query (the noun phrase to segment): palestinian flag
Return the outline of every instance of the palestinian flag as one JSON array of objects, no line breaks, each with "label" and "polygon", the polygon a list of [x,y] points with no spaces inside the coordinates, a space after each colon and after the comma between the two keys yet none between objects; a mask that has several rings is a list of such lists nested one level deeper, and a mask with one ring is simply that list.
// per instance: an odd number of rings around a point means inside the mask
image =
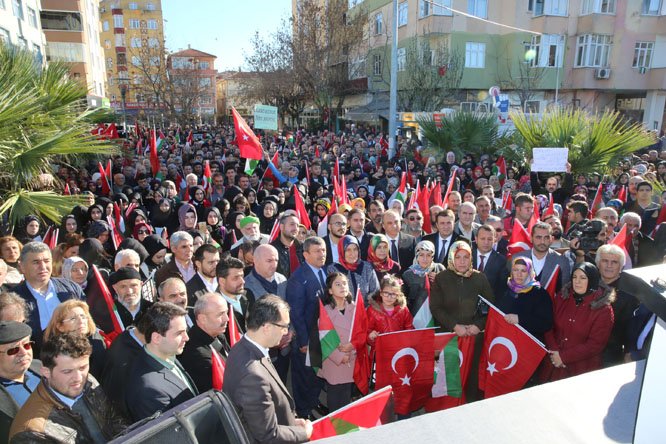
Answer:
[{"label": "palestinian flag", "polygon": [[311,328],[309,344],[305,364],[313,368],[317,372],[322,366],[322,364],[341,343],[340,337],[335,329],[333,324],[324,307],[320,299],[319,301],[319,310],[317,324],[317,328]]},{"label": "palestinian flag", "polygon": [[246,158],[246,162],[244,168],[244,173],[248,175],[252,175],[259,163],[259,160],[252,159]]},{"label": "palestinian flag", "polygon": [[393,421],[394,415],[392,401],[392,390],[391,386],[387,386],[344,407],[312,423],[313,431],[310,441],[336,436],[382,425]]},{"label": "palestinian flag", "polygon": [[460,371],[460,356],[458,344],[458,336],[454,333],[446,333],[445,344],[439,355],[439,357],[435,365],[434,380],[432,391],[432,397],[435,398],[446,396],[450,396],[456,398],[462,398],[462,387]]},{"label": "palestinian flag", "polygon": [[388,201],[388,208],[390,208],[394,200],[399,200],[405,205],[407,201],[407,196],[406,183],[407,177],[406,172],[403,172],[402,175],[399,187],[395,191],[391,196]]},{"label": "palestinian flag", "polygon": [[161,130],[159,130],[159,135],[158,133],[156,143],[157,151],[160,152],[166,145],[166,138]]},{"label": "palestinian flag", "polygon": [[434,319],[430,310],[430,281],[426,272],[425,277],[425,289],[427,296],[423,301],[417,312],[414,317],[413,322],[414,328],[417,329],[435,327],[435,323]]},{"label": "palestinian flag", "polygon": [[212,174],[209,162],[209,160],[206,160],[205,162],[203,178],[204,178],[204,190],[208,190],[212,188]]}]

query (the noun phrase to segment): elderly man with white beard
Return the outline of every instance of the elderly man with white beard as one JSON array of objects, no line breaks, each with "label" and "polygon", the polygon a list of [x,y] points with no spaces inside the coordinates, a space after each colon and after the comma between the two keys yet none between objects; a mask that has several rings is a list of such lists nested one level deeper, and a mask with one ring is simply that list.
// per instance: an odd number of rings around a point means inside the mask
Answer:
[{"label": "elderly man with white beard", "polygon": [[244,242],[251,242],[258,241],[262,244],[269,243],[269,236],[260,232],[260,221],[258,217],[254,216],[245,216],[240,221],[240,226],[243,236],[235,243],[231,246],[230,253],[232,256],[237,258],[240,247]]}]

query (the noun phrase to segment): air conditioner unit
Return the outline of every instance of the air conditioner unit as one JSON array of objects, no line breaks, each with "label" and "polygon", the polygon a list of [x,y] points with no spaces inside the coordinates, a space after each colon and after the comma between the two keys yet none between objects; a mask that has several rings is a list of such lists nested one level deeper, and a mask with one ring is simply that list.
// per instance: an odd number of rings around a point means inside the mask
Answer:
[{"label": "air conditioner unit", "polygon": [[598,79],[609,79],[611,73],[611,69],[607,68],[600,68],[595,70],[595,78]]}]

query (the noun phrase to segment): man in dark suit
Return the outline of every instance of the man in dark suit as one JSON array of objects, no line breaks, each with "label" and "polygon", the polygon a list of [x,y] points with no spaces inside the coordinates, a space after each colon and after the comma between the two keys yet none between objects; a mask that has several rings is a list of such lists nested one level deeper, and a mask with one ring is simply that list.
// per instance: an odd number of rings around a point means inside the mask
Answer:
[{"label": "man in dark suit", "polygon": [[338,214],[336,213],[331,216],[328,221],[328,235],[324,236],[323,238],[326,245],[326,266],[335,263],[339,263],[338,252],[338,241],[346,234],[347,226],[347,218],[342,214]]},{"label": "man in dark suit", "polygon": [[70,299],[85,299],[84,294],[80,286],[68,280],[59,278],[52,278],[52,256],[51,251],[47,245],[41,242],[29,242],[23,248],[20,255],[19,264],[25,279],[12,290],[24,299],[29,313],[27,323],[32,329],[31,337],[34,342],[35,353],[39,353],[43,339],[43,331],[49,323],[55,309],[60,303]]},{"label": "man in dark suit", "polygon": [[491,215],[488,219],[486,223],[491,226],[495,229],[496,237],[495,243],[493,249],[501,255],[507,256],[508,248],[508,239],[503,236],[504,229],[504,225],[501,218]]},{"label": "man in dark suit", "polygon": [[318,404],[319,393],[323,385],[321,379],[316,376],[312,369],[305,366],[305,359],[308,347],[310,325],[319,306],[319,302],[324,293],[326,286],[326,274],[324,270],[326,254],[326,245],[321,238],[313,236],[306,239],[303,244],[303,250],[305,262],[287,281],[287,301],[291,309],[291,322],[296,334],[295,341],[292,341],[292,388],[297,411],[300,417],[307,418]]},{"label": "man in dark suit", "polygon": [[382,221],[384,232],[388,239],[389,243],[390,258],[399,263],[401,269],[399,276],[412,265],[414,260],[416,244],[416,238],[410,234],[401,233],[401,216],[394,210],[388,210],[383,214]]},{"label": "man in dark suit", "polygon": [[424,236],[423,240],[427,240],[433,243],[435,247],[435,253],[434,260],[437,262],[443,264],[446,268],[449,249],[453,243],[459,240],[460,236],[454,232],[455,217],[454,213],[449,208],[438,213],[435,219],[437,232]]},{"label": "man in dark suit", "polygon": [[131,419],[135,422],[150,416],[159,411],[163,412],[199,394],[194,383],[175,357],[181,353],[188,339],[187,330],[185,319],[186,311],[182,308],[167,302],[157,302],[147,310],[140,322],[146,322],[144,330],[146,342],[143,352],[139,355],[134,363],[127,382],[126,403]]},{"label": "man in dark suit", "polygon": [[230,352],[226,364],[224,390],[234,404],[246,428],[248,434],[256,442],[262,443],[267,442],[298,443],[308,441],[312,433],[312,424],[306,419],[296,418],[294,410],[295,404],[286,387],[281,381],[268,356],[268,350],[278,345],[283,335],[288,332],[290,321],[290,307],[285,301],[275,295],[267,295],[256,302],[248,319],[248,332]]},{"label": "man in dark suit", "polygon": [[218,249],[210,244],[203,244],[195,252],[193,256],[193,261],[196,269],[196,273],[186,285],[187,295],[187,306],[193,307],[198,296],[204,293],[217,291],[218,285],[216,277],[216,267],[220,260],[220,255]]},{"label": "man in dark suit", "polygon": [[186,283],[195,275],[194,265],[192,260],[193,252],[193,238],[189,233],[182,231],[177,231],[170,236],[170,244],[172,253],[171,261],[159,268],[155,275],[155,285],[158,286],[166,279],[172,277],[178,277]]},{"label": "man in dark suit", "polygon": [[349,234],[353,236],[358,240],[360,247],[361,260],[367,260],[368,248],[373,234],[365,232],[365,212],[355,208],[349,212],[348,216]]},{"label": "man in dark suit", "polygon": [[[231,311],[233,308],[233,316],[241,334],[245,332],[246,328],[246,318],[249,304],[244,289],[244,263],[235,257],[226,257],[219,262],[216,269],[216,273],[218,282],[218,292],[227,302]],[[227,330],[226,335],[229,341],[229,331]]]},{"label": "man in dark suit", "polygon": [[506,257],[501,255],[493,250],[496,236],[495,229],[489,225],[481,225],[478,230],[472,256],[474,269],[483,272],[487,278],[495,295],[495,299],[498,300],[502,298],[506,290],[508,274]]},{"label": "man in dark suit", "polygon": [[188,332],[189,339],[185,346],[182,354],[177,358],[191,377],[200,393],[206,392],[212,388],[212,353],[211,346],[224,360],[227,356],[230,348],[224,334],[227,328],[228,319],[228,304],[222,296],[216,293],[208,292],[201,294],[194,306],[195,322]]}]

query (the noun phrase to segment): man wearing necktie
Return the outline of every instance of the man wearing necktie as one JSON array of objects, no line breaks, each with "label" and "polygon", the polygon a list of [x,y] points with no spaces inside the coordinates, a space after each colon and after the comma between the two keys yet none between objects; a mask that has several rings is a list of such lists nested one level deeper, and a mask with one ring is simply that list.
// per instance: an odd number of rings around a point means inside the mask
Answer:
[{"label": "man wearing necktie", "polygon": [[317,407],[320,392],[324,382],[317,377],[312,369],[305,366],[305,359],[307,351],[311,324],[316,312],[319,308],[319,302],[324,293],[326,286],[326,274],[324,270],[326,259],[326,244],[322,238],[313,236],[306,239],[303,244],[303,254],[305,261],[290,277],[287,281],[286,294],[287,301],[291,307],[290,311],[291,321],[295,334],[292,344],[291,360],[292,364],[292,387],[297,414],[304,419],[310,417],[313,409]]},{"label": "man wearing necktie", "polygon": [[474,268],[485,274],[495,294],[497,300],[501,299],[505,295],[508,275],[507,258],[493,249],[496,237],[496,232],[493,226],[487,224],[479,227],[476,238],[476,242],[473,248],[473,256],[472,254]]},{"label": "man wearing necktie", "polygon": [[447,266],[448,252],[449,249],[453,243],[460,239],[460,236],[454,232],[455,218],[454,212],[448,209],[438,213],[435,219],[435,224],[438,232],[424,236],[423,239],[432,242],[435,247],[435,261]]},{"label": "man wearing necktie", "polygon": [[414,236],[401,232],[401,217],[396,210],[391,209],[385,212],[382,218],[382,222],[385,233],[389,241],[390,253],[391,259],[398,263],[401,268],[399,275],[410,266],[413,264],[416,245],[416,239]]}]

